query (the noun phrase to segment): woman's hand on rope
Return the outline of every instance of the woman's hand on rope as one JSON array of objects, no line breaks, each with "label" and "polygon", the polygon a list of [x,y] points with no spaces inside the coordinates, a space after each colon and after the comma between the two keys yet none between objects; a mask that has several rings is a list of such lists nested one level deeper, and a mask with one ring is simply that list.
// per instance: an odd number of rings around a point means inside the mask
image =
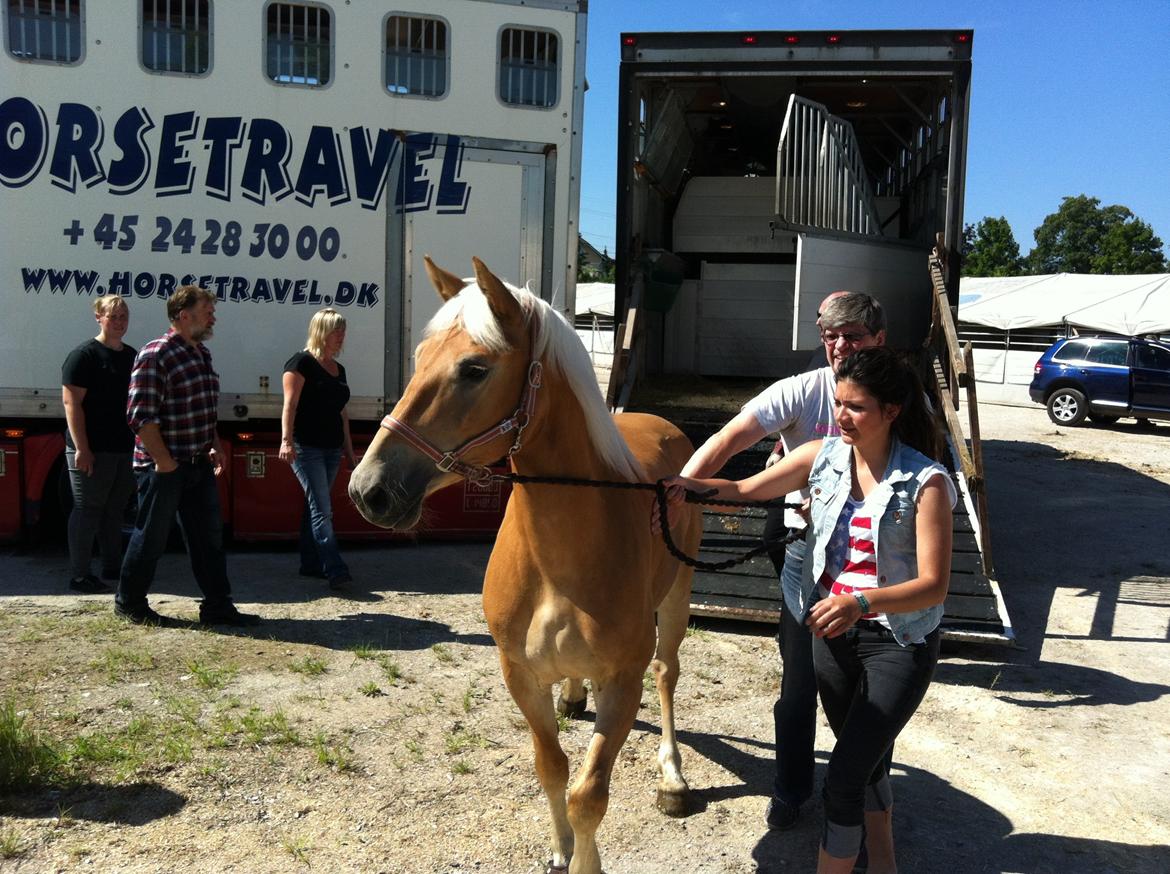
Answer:
[{"label": "woman's hand on rope", "polygon": [[810,609],[806,623],[815,637],[837,637],[855,624],[863,615],[861,605],[856,598],[848,594],[840,594],[825,598],[815,603]]}]

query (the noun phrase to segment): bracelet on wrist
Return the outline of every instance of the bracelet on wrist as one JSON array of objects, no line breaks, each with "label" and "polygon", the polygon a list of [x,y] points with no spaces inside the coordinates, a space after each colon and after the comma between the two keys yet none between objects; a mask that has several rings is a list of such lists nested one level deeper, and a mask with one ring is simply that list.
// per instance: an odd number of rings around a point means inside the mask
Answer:
[{"label": "bracelet on wrist", "polygon": [[863,616],[871,612],[871,606],[866,596],[860,592],[855,591],[851,593],[859,605]]}]

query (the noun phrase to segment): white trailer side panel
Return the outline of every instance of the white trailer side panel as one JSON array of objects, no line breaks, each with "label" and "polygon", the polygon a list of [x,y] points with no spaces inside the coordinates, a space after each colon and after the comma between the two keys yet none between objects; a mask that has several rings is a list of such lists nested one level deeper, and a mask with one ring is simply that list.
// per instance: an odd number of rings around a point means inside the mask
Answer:
[{"label": "white trailer side panel", "polygon": [[[127,341],[138,347],[166,329],[164,298],[178,283],[194,280],[220,296],[216,334],[210,345],[222,380],[221,420],[279,415],[282,363],[303,344],[311,312],[332,303],[349,322],[344,360],[353,392],[351,416],[373,418],[395,397],[408,372],[403,366],[427,312],[412,280],[427,252],[456,273],[469,273],[471,253],[484,257],[497,272],[571,308],[574,288],[584,75],[584,4],[543,0],[534,3],[439,0],[390,7],[365,3],[328,4],[333,55],[326,86],[271,82],[265,72],[266,4],[215,3],[211,29],[211,66],[205,75],[160,74],[142,68],[139,53],[140,3],[124,0],[85,3],[84,54],[76,65],[21,60],[0,49],[0,177],[8,219],[0,233],[0,298],[6,314],[0,342],[0,415],[60,416],[60,364],[69,350],[95,331],[88,300],[110,291],[126,296],[132,316]],[[448,24],[449,90],[441,99],[389,94],[384,84],[386,18],[391,14],[440,18]],[[557,35],[559,62],[555,105],[545,108],[509,106],[498,97],[500,35],[507,28],[534,29]],[[520,157],[477,161],[491,151]]]}]

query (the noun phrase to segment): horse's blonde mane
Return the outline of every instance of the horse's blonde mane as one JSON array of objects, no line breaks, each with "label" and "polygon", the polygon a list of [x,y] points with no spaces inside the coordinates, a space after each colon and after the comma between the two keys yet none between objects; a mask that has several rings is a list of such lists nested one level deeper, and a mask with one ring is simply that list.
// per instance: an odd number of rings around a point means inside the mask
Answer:
[{"label": "horse's blonde mane", "polygon": [[[619,475],[633,481],[644,481],[646,477],[643,467],[633,455],[618,430],[601,394],[592,365],[582,342],[566,319],[548,303],[526,289],[518,288],[504,282],[521,307],[527,325],[537,318],[537,330],[534,342],[534,356],[564,376],[583,410],[591,442],[603,460]],[[475,342],[500,355],[510,348],[502,329],[488,305],[486,298],[472,277],[463,290],[445,303],[427,325],[423,336],[429,336],[459,323]]]}]

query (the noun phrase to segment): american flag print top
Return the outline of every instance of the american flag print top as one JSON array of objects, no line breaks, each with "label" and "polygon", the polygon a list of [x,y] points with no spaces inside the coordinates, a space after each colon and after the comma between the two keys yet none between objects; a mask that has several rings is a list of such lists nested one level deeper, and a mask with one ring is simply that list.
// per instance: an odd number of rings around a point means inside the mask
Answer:
[{"label": "american flag print top", "polygon": [[[874,516],[864,502],[850,497],[843,508],[827,545],[825,557],[825,569],[818,582],[823,596],[846,594],[878,588],[877,565],[873,532]],[[888,622],[884,613],[870,612],[860,618],[868,620],[877,620],[888,627]]]}]

